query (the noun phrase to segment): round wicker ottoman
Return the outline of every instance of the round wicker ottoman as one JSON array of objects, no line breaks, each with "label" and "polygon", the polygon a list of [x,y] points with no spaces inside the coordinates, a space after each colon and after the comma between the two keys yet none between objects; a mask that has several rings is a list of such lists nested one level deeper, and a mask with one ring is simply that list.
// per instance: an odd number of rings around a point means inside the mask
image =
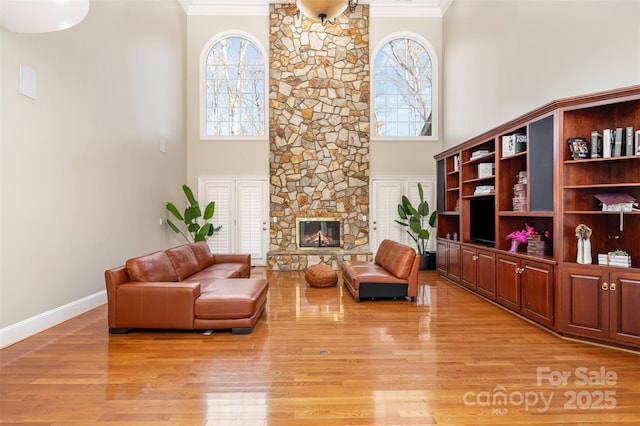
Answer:
[{"label": "round wicker ottoman", "polygon": [[323,264],[318,264],[312,266],[308,268],[305,274],[305,278],[308,284],[313,287],[329,287],[336,286],[338,281],[338,277],[336,272],[332,268],[327,265]]}]

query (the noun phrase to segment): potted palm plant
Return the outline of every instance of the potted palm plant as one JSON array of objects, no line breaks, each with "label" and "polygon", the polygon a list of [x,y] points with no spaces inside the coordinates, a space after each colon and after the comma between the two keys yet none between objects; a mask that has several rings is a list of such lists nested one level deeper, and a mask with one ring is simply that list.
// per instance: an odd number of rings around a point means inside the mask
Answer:
[{"label": "potted palm plant", "polygon": [[421,256],[420,269],[423,270],[427,269],[428,261],[428,255],[427,250],[431,231],[435,225],[437,214],[436,210],[430,213],[430,208],[428,203],[424,198],[424,193],[421,183],[418,183],[419,203],[417,207],[414,207],[406,196],[402,195],[402,200],[398,207],[398,213],[401,220],[395,220],[395,222],[406,228],[406,232],[416,244],[417,252]]},{"label": "potted palm plant", "polygon": [[[184,224],[186,233],[181,230],[171,219],[167,219],[168,226],[176,233],[180,234],[189,242],[205,241],[216,232],[220,230],[221,226],[216,227],[208,221],[213,217],[215,210],[215,202],[211,201],[206,206],[203,213],[198,202],[195,198],[192,191],[189,186],[183,184],[182,188],[188,201],[188,205],[182,215],[173,203],[169,202],[166,203],[166,209],[173,217]],[[204,222],[202,225],[200,219],[201,217]]]}]

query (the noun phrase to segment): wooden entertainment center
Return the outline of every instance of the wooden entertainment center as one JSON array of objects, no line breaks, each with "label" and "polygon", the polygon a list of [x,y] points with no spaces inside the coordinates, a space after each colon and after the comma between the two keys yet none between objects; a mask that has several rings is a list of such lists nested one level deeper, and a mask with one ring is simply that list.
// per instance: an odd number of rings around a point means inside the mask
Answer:
[{"label": "wooden entertainment center", "polygon": [[[563,336],[638,350],[640,346],[640,210],[627,211],[629,203],[620,211],[605,211],[596,194],[625,194],[640,201],[640,156],[635,145],[636,131],[640,130],[640,85],[615,90],[556,100],[436,155],[438,179],[437,269],[440,275],[469,290]],[[591,158],[592,132],[631,128],[633,152],[618,156]],[[575,228],[583,223],[593,231],[590,237],[592,264],[578,263],[578,241]],[[633,260],[630,268],[599,264],[598,254],[606,254],[623,249]],[[524,229],[527,224],[540,234],[537,238],[510,251],[512,243],[507,234]],[[588,146],[588,155],[573,155],[568,142],[576,138]]]}]

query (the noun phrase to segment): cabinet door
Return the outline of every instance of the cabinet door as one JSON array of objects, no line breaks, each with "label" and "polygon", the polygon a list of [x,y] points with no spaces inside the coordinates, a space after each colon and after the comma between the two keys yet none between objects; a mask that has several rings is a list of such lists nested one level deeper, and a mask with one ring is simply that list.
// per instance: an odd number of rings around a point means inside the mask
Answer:
[{"label": "cabinet door", "polygon": [[476,286],[477,292],[495,301],[496,296],[495,277],[495,254],[489,251],[477,250],[477,281]]},{"label": "cabinet door", "polygon": [[609,284],[609,304],[610,310],[609,337],[618,341],[640,345],[640,278],[639,274],[623,272],[612,272]]},{"label": "cabinet door", "polygon": [[522,271],[520,275],[521,295],[521,313],[541,324],[552,328],[554,324],[554,297],[553,295],[554,283],[553,265],[524,260],[522,262]]},{"label": "cabinet door", "polygon": [[459,283],[461,274],[461,267],[460,263],[461,255],[460,251],[461,247],[459,243],[448,242],[448,278]]},{"label": "cabinet door", "polygon": [[447,262],[448,264],[447,257],[448,252],[447,247],[447,242],[439,240],[437,242],[437,248],[436,261],[437,271],[441,274],[446,276],[448,271]]},{"label": "cabinet door", "polygon": [[496,301],[505,306],[516,311],[520,311],[520,279],[519,270],[520,264],[518,259],[511,256],[507,256],[498,254],[496,264]]},{"label": "cabinet door", "polygon": [[472,248],[473,247],[462,246],[461,251],[461,284],[475,291],[477,282],[477,260],[478,258],[476,249]]},{"label": "cabinet door", "polygon": [[559,286],[560,290],[559,321],[560,329],[568,333],[587,337],[608,338],[609,300],[608,285],[604,285],[603,273],[608,276],[607,272],[594,269],[587,269],[576,267],[568,267],[563,275],[563,279]]}]

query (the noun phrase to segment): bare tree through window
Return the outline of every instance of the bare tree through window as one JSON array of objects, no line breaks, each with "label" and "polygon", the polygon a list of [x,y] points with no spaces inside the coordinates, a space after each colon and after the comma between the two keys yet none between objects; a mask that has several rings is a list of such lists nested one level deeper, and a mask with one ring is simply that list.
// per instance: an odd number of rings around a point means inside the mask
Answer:
[{"label": "bare tree through window", "polygon": [[374,64],[375,110],[375,121],[374,134],[378,136],[432,136],[432,63],[430,55],[422,44],[410,38],[396,38],[386,43],[376,55]]},{"label": "bare tree through window", "polygon": [[265,134],[265,69],[263,55],[250,40],[239,36],[226,37],[215,43],[208,53],[205,66],[206,78],[206,132],[206,136],[261,136]]}]

